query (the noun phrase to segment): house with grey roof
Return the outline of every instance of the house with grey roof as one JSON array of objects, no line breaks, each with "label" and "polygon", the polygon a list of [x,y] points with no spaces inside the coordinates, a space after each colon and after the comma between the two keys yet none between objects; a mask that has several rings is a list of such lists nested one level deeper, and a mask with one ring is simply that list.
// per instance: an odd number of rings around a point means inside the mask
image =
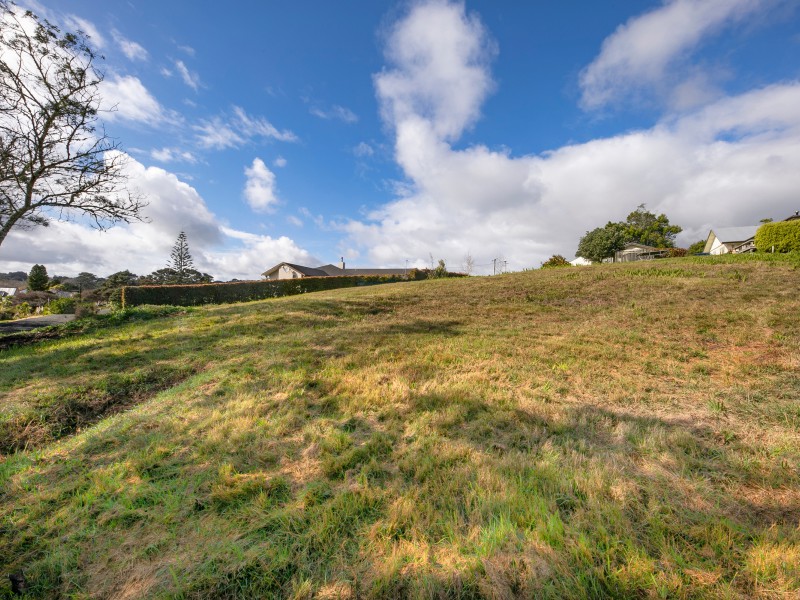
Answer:
[{"label": "house with grey roof", "polygon": [[712,229],[709,233],[704,249],[704,253],[714,255],[719,255],[729,253],[738,253],[754,251],[755,247],[754,242],[754,238],[759,225],[752,226],[718,228]]},{"label": "house with grey roof", "polygon": [[382,275],[406,275],[406,269],[386,269],[364,268],[347,268],[343,258],[338,266],[331,264],[325,265],[318,267],[309,267],[286,262],[282,262],[265,271],[262,276],[269,280],[288,279],[310,277],[351,276]]}]

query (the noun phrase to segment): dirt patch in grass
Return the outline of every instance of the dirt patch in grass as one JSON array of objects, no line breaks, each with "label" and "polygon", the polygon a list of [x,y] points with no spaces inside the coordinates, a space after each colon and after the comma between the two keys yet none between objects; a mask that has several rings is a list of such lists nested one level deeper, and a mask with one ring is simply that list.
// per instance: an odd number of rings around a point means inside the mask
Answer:
[{"label": "dirt patch in grass", "polygon": [[70,435],[104,418],[150,398],[158,393],[174,386],[194,373],[192,368],[167,365],[154,365],[128,373],[112,373],[91,385],[68,386],[40,394],[21,412],[9,416],[0,422],[0,453],[9,454],[20,450],[35,448]]}]

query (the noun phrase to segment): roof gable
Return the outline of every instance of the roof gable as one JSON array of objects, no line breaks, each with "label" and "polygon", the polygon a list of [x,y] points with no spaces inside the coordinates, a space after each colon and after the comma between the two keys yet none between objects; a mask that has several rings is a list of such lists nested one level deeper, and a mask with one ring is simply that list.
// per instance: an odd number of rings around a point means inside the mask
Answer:
[{"label": "roof gable", "polygon": [[711,230],[711,233],[722,243],[744,242],[755,236],[759,226],[754,226],[733,227],[723,228],[716,228]]}]

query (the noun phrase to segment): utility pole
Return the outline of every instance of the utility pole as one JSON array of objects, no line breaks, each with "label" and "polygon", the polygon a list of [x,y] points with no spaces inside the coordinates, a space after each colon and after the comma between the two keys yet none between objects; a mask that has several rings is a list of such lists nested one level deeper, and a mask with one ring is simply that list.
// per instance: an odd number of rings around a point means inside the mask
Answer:
[{"label": "utility pole", "polygon": [[503,263],[503,273],[507,272],[507,260],[504,260]]},{"label": "utility pole", "polygon": [[494,259],[493,260],[493,275],[496,275],[496,263],[498,259],[496,258]]}]

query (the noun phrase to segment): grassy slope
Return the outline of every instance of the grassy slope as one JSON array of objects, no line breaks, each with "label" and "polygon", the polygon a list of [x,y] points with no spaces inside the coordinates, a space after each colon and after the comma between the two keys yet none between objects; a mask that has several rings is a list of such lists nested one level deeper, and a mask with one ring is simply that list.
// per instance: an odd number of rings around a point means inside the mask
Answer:
[{"label": "grassy slope", "polygon": [[489,278],[399,284],[216,307],[0,354],[0,401],[6,414],[46,414],[51,420],[116,397],[139,405],[57,441],[51,422],[37,449],[14,453],[0,463],[0,574],[24,569],[36,597],[355,597],[598,596],[765,597],[800,594],[800,272],[797,263],[682,259],[646,264],[541,271]]}]

